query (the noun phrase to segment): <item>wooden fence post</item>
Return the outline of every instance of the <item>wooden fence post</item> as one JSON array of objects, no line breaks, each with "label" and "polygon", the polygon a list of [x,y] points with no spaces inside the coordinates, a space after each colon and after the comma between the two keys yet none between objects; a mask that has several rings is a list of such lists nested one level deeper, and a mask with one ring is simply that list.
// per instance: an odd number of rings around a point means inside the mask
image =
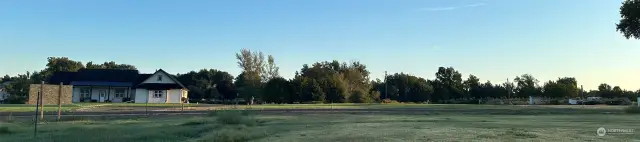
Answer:
[{"label": "wooden fence post", "polygon": [[44,107],[44,101],[43,101],[45,93],[44,92],[44,81],[41,81],[40,91],[40,95],[38,99],[39,99],[40,105],[40,120],[43,120],[44,116],[44,110],[43,105]]},{"label": "wooden fence post", "polygon": [[61,117],[61,104],[62,106],[61,100],[63,85],[63,84],[61,81],[59,87],[58,102],[58,109],[57,120],[60,121]]}]

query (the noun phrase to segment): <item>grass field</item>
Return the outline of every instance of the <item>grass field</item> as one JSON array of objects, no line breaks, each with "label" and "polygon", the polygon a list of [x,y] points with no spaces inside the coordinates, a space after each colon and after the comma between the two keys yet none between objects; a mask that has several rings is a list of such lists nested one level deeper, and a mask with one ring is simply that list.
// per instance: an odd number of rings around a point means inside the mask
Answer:
[{"label": "grass field", "polygon": [[[80,108],[92,106],[111,107],[115,108],[122,107],[154,107],[158,108],[165,107],[182,107],[182,104],[152,104],[120,103],[76,103],[72,104],[62,105],[62,111],[72,111]],[[0,112],[35,112],[35,105],[25,104],[0,104]],[[58,105],[44,105],[44,111],[48,112],[53,111],[58,111]],[[207,104],[184,104],[185,107],[207,106],[211,106]]]},{"label": "grass field", "polygon": [[[39,125],[39,138],[33,139],[32,126],[27,120],[12,122],[0,122],[0,142],[24,141],[207,141],[312,141],[465,141],[574,141],[629,141],[640,139],[639,134],[609,134],[605,136],[596,136],[596,129],[600,127],[624,129],[631,129],[640,128],[640,115],[624,114],[620,113],[614,114],[594,113],[600,111],[611,111],[619,108],[593,108],[571,109],[548,107],[538,107],[498,106],[500,109],[488,109],[492,106],[460,105],[432,105],[444,109],[434,109],[426,111],[419,110],[413,113],[401,113],[391,114],[374,112],[357,114],[353,113],[291,113],[269,114],[251,113],[247,116],[235,116],[222,113],[214,116],[171,116],[144,118],[103,118],[97,119],[89,118],[79,119],[62,122],[52,122]],[[511,113],[516,109],[518,113]]]},{"label": "grass field", "polygon": [[[527,107],[544,109],[545,108],[571,109],[584,110],[605,110],[618,111],[627,106],[586,105],[588,106],[574,105],[550,105],[520,106],[496,105],[484,105],[462,104],[380,104],[376,103],[368,104],[352,104],[348,103],[338,104],[274,104],[254,105],[250,106],[246,105],[230,105],[208,104],[195,104],[184,104],[185,110],[209,110],[232,109],[251,109],[255,110],[272,109],[418,109],[422,108],[437,109],[462,109],[475,108],[498,109],[506,109]],[[114,110],[118,111],[131,110],[144,110],[144,107],[148,107],[154,109],[175,110],[182,109],[182,104],[155,104],[133,103],[77,103],[69,105],[63,105],[62,110],[65,111],[72,111],[81,108],[87,108],[91,106],[100,106],[92,110],[101,111],[107,111]],[[19,104],[0,104],[0,112],[31,112],[35,111],[35,105]],[[52,111],[57,111],[57,105],[45,105],[44,110],[49,112]]]},{"label": "grass field", "polygon": [[[0,112],[35,112],[36,108],[34,107],[37,105],[21,104],[0,104]],[[63,110],[61,111],[70,111],[74,110],[83,106],[84,105],[78,104],[73,104],[69,105],[62,105],[61,109]],[[43,108],[45,112],[58,111],[58,105],[44,105]]]}]

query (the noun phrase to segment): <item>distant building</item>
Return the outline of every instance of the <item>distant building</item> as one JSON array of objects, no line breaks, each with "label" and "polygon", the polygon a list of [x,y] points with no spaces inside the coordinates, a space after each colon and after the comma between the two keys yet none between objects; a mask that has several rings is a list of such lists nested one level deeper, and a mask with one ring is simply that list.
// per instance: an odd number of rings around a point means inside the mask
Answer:
[{"label": "distant building", "polygon": [[182,102],[182,98],[188,98],[188,89],[174,77],[161,69],[152,74],[141,74],[136,70],[102,69],[82,69],[77,72],[55,72],[48,82],[50,84],[73,85],[72,98],[72,102],[121,102],[150,103],[178,103]]}]

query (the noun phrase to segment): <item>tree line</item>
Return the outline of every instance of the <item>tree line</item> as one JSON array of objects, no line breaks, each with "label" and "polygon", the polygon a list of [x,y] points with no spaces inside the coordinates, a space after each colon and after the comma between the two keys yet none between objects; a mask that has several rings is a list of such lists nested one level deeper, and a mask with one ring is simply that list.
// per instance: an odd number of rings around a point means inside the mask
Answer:
[{"label": "tree line", "polygon": [[[465,77],[458,71],[452,67],[439,67],[435,73],[436,78],[431,80],[405,73],[391,73],[380,79],[371,79],[366,65],[356,61],[346,62],[334,61],[325,61],[302,65],[301,69],[295,72],[294,77],[288,79],[281,77],[274,57],[261,52],[242,49],[236,54],[237,66],[243,70],[239,75],[234,76],[225,71],[214,69],[202,69],[174,75],[174,76],[190,90],[189,99],[193,101],[213,101],[246,100],[253,98],[258,101],[266,103],[364,103],[396,101],[401,102],[413,102],[448,103],[452,100],[474,100],[492,98],[504,99],[509,98],[526,98],[530,96],[535,96],[553,98],[577,98],[589,96],[609,98],[627,98],[632,99],[640,95],[640,90],[634,91],[623,89],[603,83],[599,85],[597,90],[584,91],[579,88],[576,78],[570,77],[562,77],[541,84],[532,74],[525,74],[515,77],[512,82],[494,83],[489,81],[481,82],[479,78],[471,74]],[[7,102],[14,103],[22,103],[26,100],[29,85],[48,79],[54,72],[63,71],[73,72],[82,69],[112,69],[135,70],[135,66],[127,64],[118,64],[112,61],[99,64],[90,62],[84,63],[64,57],[48,57],[46,66],[43,70],[30,72],[13,76],[6,75],[0,79],[0,82],[11,81],[5,88],[10,95]]]}]

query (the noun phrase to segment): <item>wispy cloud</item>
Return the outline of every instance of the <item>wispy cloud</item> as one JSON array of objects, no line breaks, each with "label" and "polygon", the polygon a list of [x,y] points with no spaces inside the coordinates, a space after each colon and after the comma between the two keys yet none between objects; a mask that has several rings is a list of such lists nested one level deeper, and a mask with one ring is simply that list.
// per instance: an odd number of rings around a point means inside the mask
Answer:
[{"label": "wispy cloud", "polygon": [[435,7],[421,8],[420,11],[443,11],[454,10],[458,9],[465,8],[477,7],[486,5],[486,3],[478,3],[474,4],[464,5],[458,6],[442,7]]}]

